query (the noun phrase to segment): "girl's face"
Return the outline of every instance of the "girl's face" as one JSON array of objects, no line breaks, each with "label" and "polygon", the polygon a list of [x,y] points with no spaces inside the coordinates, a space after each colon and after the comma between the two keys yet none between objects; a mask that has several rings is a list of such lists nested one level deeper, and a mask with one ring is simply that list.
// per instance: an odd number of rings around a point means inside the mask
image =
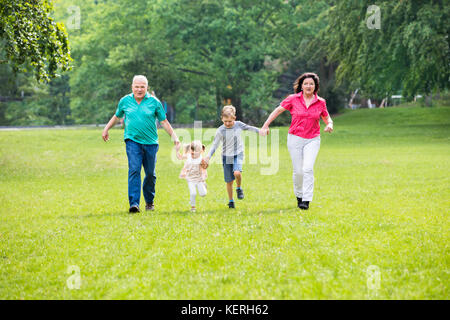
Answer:
[{"label": "girl's face", "polygon": [[201,148],[198,150],[191,148],[191,158],[195,159],[199,157],[202,153],[202,148]]},{"label": "girl's face", "polygon": [[306,78],[305,80],[304,78],[302,85],[302,89],[303,93],[307,95],[311,95],[314,93],[315,87],[315,83],[313,79],[311,78]]},{"label": "girl's face", "polygon": [[232,128],[234,126],[235,122],[235,118],[233,117],[222,117],[222,120],[225,126],[225,127],[230,128]]}]

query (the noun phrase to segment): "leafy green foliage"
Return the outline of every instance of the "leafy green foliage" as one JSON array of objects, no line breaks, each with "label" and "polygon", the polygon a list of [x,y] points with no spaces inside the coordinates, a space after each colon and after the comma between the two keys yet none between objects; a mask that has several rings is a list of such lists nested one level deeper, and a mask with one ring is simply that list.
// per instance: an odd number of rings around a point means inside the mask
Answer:
[{"label": "leafy green foliage", "polygon": [[38,80],[48,82],[50,78],[55,77],[57,70],[65,71],[69,70],[71,60],[66,31],[63,24],[55,22],[49,15],[52,9],[50,2],[46,0],[32,0],[34,1],[20,0],[11,1],[7,0],[0,0],[0,42],[3,48],[0,57],[2,63],[10,62],[15,71],[25,71],[28,66],[34,70],[35,76]]},{"label": "leafy green foliage", "polygon": [[[416,95],[441,94],[448,90],[449,66],[449,50],[446,24],[450,8],[441,1],[383,1],[375,3],[380,7],[380,29],[369,29],[367,22],[373,15],[368,9],[370,1],[244,0],[167,0],[163,1],[97,0],[54,0],[54,21],[67,22],[68,34],[48,16],[50,8],[49,1],[27,1],[22,0],[2,6],[0,41],[6,46],[0,57],[5,62],[7,52],[29,58],[11,63],[0,69],[0,124],[23,123],[105,123],[112,115],[120,98],[130,92],[131,79],[136,74],[146,74],[152,91],[175,109],[175,122],[190,123],[194,120],[218,121],[222,105],[230,103],[237,107],[238,120],[260,125],[279,102],[292,92],[292,83],[299,74],[308,71],[316,72],[321,78],[320,95],[326,99],[329,111],[336,112],[342,107],[352,91],[359,87],[359,93],[377,102],[393,93],[400,93],[409,100]],[[51,88],[27,88],[27,83],[34,84],[29,73],[13,74],[12,67],[32,70],[33,56],[31,49],[38,49],[43,58],[37,60],[37,73],[49,72],[64,62],[64,49],[68,54],[67,36],[72,47],[73,69],[64,73],[66,77]],[[69,28],[74,6],[80,10],[80,28]],[[50,45],[39,40],[37,48],[33,41],[39,32],[47,36]],[[275,125],[287,124],[290,118],[284,115],[276,120]],[[44,15],[49,19],[42,25],[31,19],[43,19]],[[21,43],[8,40],[13,35],[21,39]],[[11,24],[13,17],[21,21],[19,25]],[[41,9],[37,15],[32,13],[39,5]],[[55,60],[45,57],[52,52]],[[51,116],[55,112],[61,112],[61,116]],[[6,14],[16,7],[15,14]]]},{"label": "leafy green foliage", "polygon": [[67,74],[53,79],[47,84],[37,81],[33,75],[29,73],[14,73],[9,65],[4,64],[0,66],[0,76],[5,77],[0,90],[0,125],[14,125],[18,126],[31,125],[59,125],[72,124],[69,94],[70,96],[69,78]]},{"label": "leafy green foliage", "polygon": [[401,90],[404,96],[411,98],[418,94],[428,94],[436,90],[448,89],[450,72],[450,55],[448,39],[448,23],[450,16],[450,6],[445,5],[443,1],[391,1],[385,0],[376,2],[380,9],[380,28],[368,28],[368,20],[374,17],[375,13],[366,11],[373,1],[339,1],[335,3],[328,13],[329,24],[322,35],[328,43],[329,59],[338,62],[337,77],[340,82],[347,82],[354,88],[359,87],[368,94],[372,94],[378,97],[383,97]]},{"label": "leafy green foliage", "polygon": [[288,14],[291,7],[281,1],[267,1],[263,2],[247,1],[198,1],[176,0],[165,2],[159,12],[163,24],[169,26],[165,31],[165,39],[175,44],[180,49],[174,52],[179,55],[175,58],[188,68],[202,71],[215,88],[217,106],[218,111],[228,99],[237,109],[238,118],[261,120],[258,111],[265,108],[273,107],[269,99],[276,86],[275,80],[279,73],[264,66],[265,61],[277,59],[282,52],[280,43],[286,40],[280,26],[284,26],[281,18]]}]

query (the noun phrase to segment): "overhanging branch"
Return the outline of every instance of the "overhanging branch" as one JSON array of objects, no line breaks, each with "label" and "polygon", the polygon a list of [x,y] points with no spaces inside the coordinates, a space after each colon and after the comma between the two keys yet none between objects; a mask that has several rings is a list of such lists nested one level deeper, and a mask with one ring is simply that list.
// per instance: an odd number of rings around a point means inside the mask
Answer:
[{"label": "overhanging branch", "polygon": [[[208,76],[212,76],[211,74],[201,71],[193,70],[185,68],[177,67],[175,68],[178,70],[184,72],[191,73],[199,75]],[[158,64],[165,66],[171,66],[168,64],[159,62],[161,63]]]}]

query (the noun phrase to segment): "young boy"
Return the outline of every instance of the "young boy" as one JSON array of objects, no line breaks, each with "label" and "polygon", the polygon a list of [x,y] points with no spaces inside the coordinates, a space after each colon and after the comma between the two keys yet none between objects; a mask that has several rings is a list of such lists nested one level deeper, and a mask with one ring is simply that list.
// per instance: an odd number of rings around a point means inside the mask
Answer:
[{"label": "young boy", "polygon": [[208,155],[205,159],[207,164],[216,150],[220,142],[222,142],[222,159],[225,181],[227,185],[227,189],[229,200],[228,208],[235,208],[233,196],[233,181],[236,180],[236,191],[238,199],[244,199],[244,194],[241,187],[242,179],[242,165],[244,157],[244,151],[241,136],[242,130],[249,130],[262,134],[259,129],[236,120],[236,108],[230,105],[222,108],[221,120],[223,121],[223,125],[218,128],[214,140],[212,147]]}]

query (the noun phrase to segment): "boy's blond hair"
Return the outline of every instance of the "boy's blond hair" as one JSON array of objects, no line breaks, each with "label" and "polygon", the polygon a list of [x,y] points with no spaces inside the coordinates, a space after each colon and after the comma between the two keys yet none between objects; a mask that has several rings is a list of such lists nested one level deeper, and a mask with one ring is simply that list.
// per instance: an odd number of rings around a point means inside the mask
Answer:
[{"label": "boy's blond hair", "polygon": [[224,106],[221,113],[221,117],[224,118],[232,117],[235,118],[236,112],[236,108],[234,106],[230,105],[225,105],[227,106]]}]

